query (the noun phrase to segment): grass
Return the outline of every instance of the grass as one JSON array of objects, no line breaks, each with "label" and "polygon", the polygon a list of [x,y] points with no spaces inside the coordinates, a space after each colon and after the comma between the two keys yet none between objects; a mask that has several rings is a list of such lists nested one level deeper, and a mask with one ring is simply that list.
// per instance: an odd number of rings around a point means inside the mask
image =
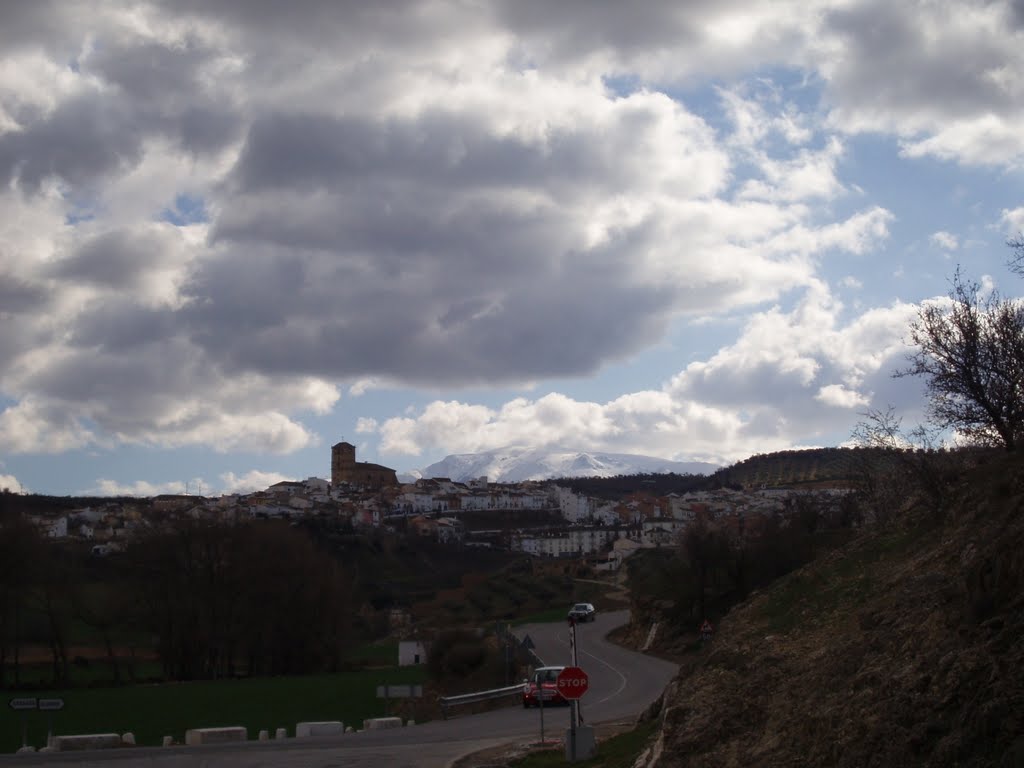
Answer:
[{"label": "grass", "polygon": [[764,618],[773,632],[785,633],[799,625],[807,614],[823,616],[841,608],[847,610],[860,606],[869,595],[873,594],[876,577],[874,572],[877,567],[902,556],[920,543],[921,537],[927,534],[926,527],[892,532],[867,539],[846,549],[843,557],[824,562],[785,577],[773,586],[763,612]]},{"label": "grass", "polygon": [[[657,721],[650,721],[637,726],[634,730],[623,733],[599,742],[594,756],[586,760],[579,760],[574,764],[594,768],[631,768],[640,754],[653,738],[657,729]],[[566,765],[565,748],[561,745],[557,748],[534,752],[509,764],[510,768],[553,768]]]},{"label": "grass", "polygon": [[[389,669],[361,670],[334,675],[264,678],[132,686],[115,688],[38,691],[10,693],[8,697],[63,698],[65,709],[52,714],[55,734],[133,732],[139,745],[158,746],[166,734],[182,742],[186,730],[199,727],[246,726],[252,739],[264,728],[272,734],[278,728],[287,728],[291,736],[298,721],[340,720],[347,725],[360,726],[363,719],[387,715],[384,700],[376,697],[376,686],[384,684],[423,683],[425,675],[424,667],[394,667]],[[0,720],[0,753],[11,753],[21,746],[22,714],[4,707]],[[48,713],[28,712],[28,742],[37,747],[45,745]]]},{"label": "grass", "polygon": [[349,656],[355,666],[369,666],[382,667],[393,666],[398,658],[399,641],[390,639],[386,639],[361,646],[350,653]]},{"label": "grass", "polygon": [[[113,668],[107,659],[90,659],[87,664],[72,663],[69,668],[70,683],[77,687],[113,685]],[[122,683],[130,683],[129,666],[136,680],[149,681],[161,679],[163,675],[163,668],[159,662],[150,660],[121,658],[119,664]],[[52,685],[53,675],[52,661],[20,664],[18,687],[28,687],[37,688]],[[13,665],[7,664],[5,681],[13,686],[14,676]]]}]

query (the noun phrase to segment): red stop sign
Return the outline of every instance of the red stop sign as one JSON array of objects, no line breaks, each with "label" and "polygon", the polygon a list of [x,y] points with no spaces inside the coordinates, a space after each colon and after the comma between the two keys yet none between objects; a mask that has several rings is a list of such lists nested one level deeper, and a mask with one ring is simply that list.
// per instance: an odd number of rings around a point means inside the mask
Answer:
[{"label": "red stop sign", "polygon": [[559,693],[563,698],[569,700],[578,699],[588,690],[589,684],[589,680],[586,672],[579,667],[570,666],[563,669],[559,674],[556,680],[556,686]]}]

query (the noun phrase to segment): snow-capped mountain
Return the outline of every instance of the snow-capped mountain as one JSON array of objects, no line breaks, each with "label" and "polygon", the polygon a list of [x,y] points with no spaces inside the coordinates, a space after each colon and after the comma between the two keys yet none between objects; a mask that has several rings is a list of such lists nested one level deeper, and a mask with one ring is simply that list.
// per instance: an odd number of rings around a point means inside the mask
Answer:
[{"label": "snow-capped mountain", "polygon": [[720,467],[702,462],[681,462],[641,455],[578,451],[569,449],[535,448],[513,446],[478,453],[450,455],[415,474],[425,478],[444,477],[461,482],[485,476],[491,481],[507,483],[565,477],[601,477],[642,473],[710,474]]}]

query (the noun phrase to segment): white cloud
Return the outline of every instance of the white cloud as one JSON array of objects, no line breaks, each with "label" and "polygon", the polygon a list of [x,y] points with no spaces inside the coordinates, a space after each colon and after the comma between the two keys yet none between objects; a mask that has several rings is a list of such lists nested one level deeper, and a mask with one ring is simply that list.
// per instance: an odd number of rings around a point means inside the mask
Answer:
[{"label": "white cloud", "polygon": [[1014,237],[1024,231],[1024,206],[1013,209],[1002,209],[1000,216],[1000,222],[1008,236]]},{"label": "white cloud", "polygon": [[930,240],[933,245],[946,251],[956,251],[959,247],[959,240],[956,235],[945,231],[938,231],[931,235]]},{"label": "white cloud", "polygon": [[36,399],[28,397],[0,412],[0,442],[9,453],[59,453],[76,449],[95,443],[97,438],[74,417],[55,409],[51,409]]},{"label": "white cloud", "polygon": [[6,474],[0,474],[0,491],[8,491],[12,493],[27,493],[28,489],[21,485],[15,476]]},{"label": "white cloud", "polygon": [[454,401],[435,401],[418,413],[380,423],[381,452],[399,455],[416,455],[442,447],[449,453],[474,452],[511,445],[551,446],[570,445],[584,449],[643,452],[674,458],[730,462],[768,446],[782,447],[807,441],[807,436],[851,428],[850,409],[898,401],[906,386],[889,378],[907,351],[901,340],[914,307],[900,304],[867,311],[844,324],[839,320],[844,308],[819,284],[791,312],[773,309],[754,315],[737,341],[708,360],[691,364],[662,389],[633,392],[605,403],[582,402],[554,392],[535,400],[516,398],[495,409]]},{"label": "white cloud", "polygon": [[869,405],[870,398],[858,392],[851,390],[840,384],[831,384],[821,388],[815,398],[826,404],[841,408],[851,409],[858,407],[865,407]]},{"label": "white cloud", "polygon": [[195,479],[188,482],[182,481],[174,481],[162,483],[154,483],[146,481],[138,481],[127,483],[101,478],[96,481],[96,485],[92,488],[82,491],[82,495],[91,496],[113,496],[150,497],[163,494],[184,494],[188,492],[198,495],[202,495],[199,489],[203,487],[201,480]]},{"label": "white cloud", "polygon": [[356,422],[356,432],[360,434],[373,433],[377,431],[379,425],[376,419],[364,417],[359,417]]},{"label": "white cloud", "polygon": [[149,497],[164,494],[190,494],[198,496],[211,497],[232,494],[244,494],[265,490],[276,483],[293,479],[279,473],[257,470],[251,470],[245,474],[237,475],[232,472],[222,473],[219,477],[219,483],[213,484],[201,478],[196,477],[185,480],[162,482],[153,482],[141,480],[125,483],[107,479],[98,479],[94,487],[81,492],[83,495]]},{"label": "white cloud", "polygon": [[[852,321],[821,286],[824,267],[838,254],[868,257],[887,239],[896,216],[849,181],[854,134],[869,133],[902,148],[904,162],[935,158],[1017,171],[1024,156],[1024,55],[1015,3],[943,0],[910,6],[874,0],[786,0],[770,4],[704,2],[625,5],[511,0],[484,4],[410,3],[397,6],[310,4],[299,12],[272,4],[152,3],[126,8],[72,2],[7,8],[0,38],[0,392],[0,442],[8,452],[63,452],[90,446],[210,446],[218,451],[293,452],[318,441],[307,419],[334,411],[344,387],[353,398],[383,389],[529,385],[604,371],[658,344],[682,320],[747,322],[741,338],[681,372],[668,388],[641,389],[608,403],[584,403],[560,392],[490,408],[443,399],[401,419],[358,419],[357,433],[380,434],[382,451],[411,454],[442,445],[464,450],[581,434],[610,447],[648,435],[674,453],[692,438],[701,451],[763,449],[832,423],[834,407],[885,390],[877,377],[902,305],[868,310]],[[965,235],[943,230],[932,241],[945,250],[959,249]],[[1024,208],[1001,213],[1010,234],[1024,228]],[[882,346],[870,351],[856,336],[873,330]]]},{"label": "white cloud", "polygon": [[826,82],[832,107],[831,123],[849,132],[886,132],[902,137],[905,154],[910,157],[930,156],[971,164],[1018,166],[1024,156],[1024,140],[1016,128],[1024,117],[1024,92],[1019,78],[1013,75],[1024,66],[1013,2],[961,2],[946,0],[910,6],[867,0],[849,4],[832,4],[823,11],[815,43],[808,47],[809,60]]},{"label": "white cloud", "polygon": [[279,482],[296,479],[278,473],[258,470],[251,470],[241,476],[231,472],[224,473],[219,476],[221,483],[220,494],[245,494],[266,489]]}]

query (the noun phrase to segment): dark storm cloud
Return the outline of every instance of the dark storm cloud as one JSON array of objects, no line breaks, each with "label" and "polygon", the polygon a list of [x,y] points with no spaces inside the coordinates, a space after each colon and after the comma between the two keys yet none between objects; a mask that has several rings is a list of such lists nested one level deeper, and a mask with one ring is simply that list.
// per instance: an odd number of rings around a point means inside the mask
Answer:
[{"label": "dark storm cloud", "polygon": [[43,307],[48,297],[48,292],[42,285],[30,282],[16,275],[0,272],[0,317],[9,317],[16,314],[24,314],[37,311]]},{"label": "dark storm cloud", "polygon": [[34,193],[45,179],[57,178],[77,188],[98,184],[104,179],[135,167],[142,157],[144,142],[153,136],[166,136],[188,151],[199,153],[219,150],[239,134],[241,119],[228,102],[205,93],[199,81],[201,69],[212,53],[189,46],[174,48],[152,43],[111,43],[101,46],[82,63],[82,74],[102,80],[106,87],[78,93],[59,102],[52,111],[45,111],[30,102],[10,101],[9,112],[22,129],[0,134],[0,178],[17,181],[24,191]]},{"label": "dark storm cloud", "polygon": [[49,46],[53,45],[68,46],[79,39],[82,30],[75,24],[83,19],[83,15],[75,2],[60,2],[56,0],[33,0],[33,2],[7,2],[3,3],[0,27],[0,46],[7,51],[37,48],[41,44]]},{"label": "dark storm cloud", "polygon": [[4,373],[8,362],[16,359],[21,354],[46,341],[48,335],[37,327],[35,320],[39,314],[47,310],[51,297],[50,290],[41,283],[31,282],[13,274],[0,272],[0,378]]},{"label": "dark storm cloud", "polygon": [[[947,29],[941,40],[931,39],[931,24],[924,21],[914,7],[877,0],[826,13],[825,28],[840,38],[848,48],[836,65],[831,84],[840,108],[900,114],[922,110],[953,116],[966,117],[990,111],[1001,113],[1018,109],[1017,97],[992,76],[1007,65],[1006,52],[978,34],[960,36],[955,25]],[[949,4],[950,14],[973,12],[977,3]]]},{"label": "dark storm cloud", "polygon": [[[499,185],[506,188],[563,185],[567,190],[595,182],[606,188],[622,183],[622,156],[610,157],[599,147],[585,147],[576,135],[561,135],[542,147],[514,136],[498,136],[484,123],[485,115],[453,114],[436,111],[417,116],[414,121],[338,118],[321,115],[277,115],[254,121],[234,175],[240,191],[321,186],[337,188],[370,178],[427,180],[435,191],[446,191],[468,185]],[[646,127],[641,116],[636,127],[639,132]]]},{"label": "dark storm cloud", "polygon": [[701,27],[710,10],[724,10],[734,3],[709,0],[687,3],[684,8],[675,2],[622,3],[611,0],[570,0],[566,2],[552,3],[541,0],[506,0],[495,4],[497,18],[504,24],[523,35],[556,40],[559,52],[584,55],[605,49],[615,49],[626,52],[644,51],[664,45],[682,47],[703,37]]},{"label": "dark storm cloud", "polygon": [[[410,53],[439,34],[461,35],[468,32],[474,15],[471,8],[454,6],[446,13],[425,13],[423,4],[414,0],[394,0],[383,3],[364,2],[360,0],[309,0],[296,4],[279,3],[274,0],[253,0],[247,3],[230,0],[165,0],[158,3],[172,19],[186,14],[206,22],[218,23],[228,32],[259,46],[260,39],[276,48],[299,44],[310,55],[333,51],[346,51],[353,56],[369,45],[386,42]],[[258,69],[262,64],[257,61],[252,64]]]},{"label": "dark storm cloud", "polygon": [[671,307],[671,292],[634,282],[621,258],[592,254],[578,263],[538,263],[533,271],[509,268],[491,273],[484,259],[465,259],[447,268],[444,254],[402,255],[409,268],[394,273],[374,262],[323,252],[258,255],[251,250],[232,250],[199,269],[187,290],[191,300],[181,312],[208,355],[235,369],[279,372],[300,371],[334,377],[378,375],[423,383],[520,380],[525,377],[592,372],[603,360],[631,354],[637,346],[658,337]]},{"label": "dark storm cloud", "polygon": [[74,330],[69,340],[70,346],[90,349],[97,353],[108,352],[119,354],[132,350],[137,350],[174,338],[179,332],[177,321],[172,311],[141,306],[129,296],[106,297],[102,300],[93,302],[83,309],[77,318]]},{"label": "dark storm cloud", "polygon": [[216,59],[217,53],[194,39],[187,39],[180,44],[171,45],[150,41],[128,41],[102,46],[89,56],[85,64],[85,71],[101,78],[118,89],[117,98],[131,104],[136,121],[149,133],[161,133],[178,141],[186,151],[205,152],[218,150],[238,136],[242,120],[230,103],[221,102],[210,90],[217,85],[204,83],[204,70]]},{"label": "dark storm cloud", "polygon": [[51,114],[19,131],[13,131],[0,135],[0,175],[7,181],[17,181],[26,191],[35,192],[44,180],[56,176],[73,185],[90,185],[126,166],[137,162],[141,154],[141,138],[132,115],[122,109],[121,105],[89,96],[80,96],[61,103]]},{"label": "dark storm cloud", "polygon": [[69,256],[55,263],[51,269],[55,277],[119,289],[137,288],[143,277],[155,270],[165,269],[174,263],[174,255],[168,238],[131,232],[115,231],[101,234],[81,242]]},{"label": "dark storm cloud", "polygon": [[611,163],[617,128],[605,129],[602,142],[586,143],[586,132],[553,136],[543,145],[488,133],[478,120],[434,112],[415,122],[374,121],[313,115],[267,117],[256,122],[221,197],[210,237],[218,256],[200,263],[183,290],[189,301],[181,313],[193,337],[212,357],[235,369],[274,372],[298,371],[333,377],[376,375],[418,383],[502,381],[594,371],[605,360],[624,357],[658,337],[672,311],[676,290],[645,280],[630,256],[652,246],[643,227],[623,227],[601,247],[584,247],[578,223],[567,227],[566,218],[582,217],[586,200],[634,186],[627,153]]}]

